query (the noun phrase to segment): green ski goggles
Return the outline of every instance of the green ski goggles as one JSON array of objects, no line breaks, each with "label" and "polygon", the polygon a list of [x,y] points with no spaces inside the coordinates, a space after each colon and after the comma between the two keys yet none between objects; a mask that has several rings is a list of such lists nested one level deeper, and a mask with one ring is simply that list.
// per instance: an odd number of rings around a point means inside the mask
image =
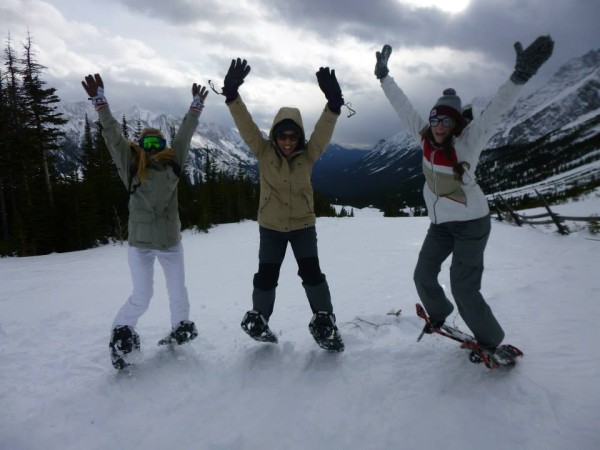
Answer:
[{"label": "green ski goggles", "polygon": [[139,140],[139,146],[146,151],[157,150],[163,150],[166,146],[166,140],[159,136],[145,136]]}]

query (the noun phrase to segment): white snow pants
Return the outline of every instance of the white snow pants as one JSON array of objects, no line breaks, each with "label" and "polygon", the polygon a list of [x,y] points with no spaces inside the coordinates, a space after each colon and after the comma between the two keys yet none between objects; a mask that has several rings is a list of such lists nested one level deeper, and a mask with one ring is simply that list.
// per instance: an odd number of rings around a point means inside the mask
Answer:
[{"label": "white snow pants", "polygon": [[134,328],[138,320],[146,311],[153,295],[154,262],[156,257],[163,268],[168,293],[172,328],[174,328],[183,320],[189,320],[189,311],[190,307],[187,289],[185,284],[184,255],[182,242],[166,250],[143,249],[129,246],[128,251],[128,259],[133,285],[133,292],[118,312],[113,322],[112,327],[127,325]]}]

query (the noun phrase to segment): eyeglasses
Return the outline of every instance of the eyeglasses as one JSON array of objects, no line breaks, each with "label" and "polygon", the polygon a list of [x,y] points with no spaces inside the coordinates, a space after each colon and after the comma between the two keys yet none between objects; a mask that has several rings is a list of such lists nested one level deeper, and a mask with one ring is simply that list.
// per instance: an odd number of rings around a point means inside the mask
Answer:
[{"label": "eyeglasses", "polygon": [[450,117],[446,117],[442,118],[430,118],[429,121],[431,128],[436,127],[441,123],[443,127],[448,128],[452,127],[455,123],[455,121]]},{"label": "eyeglasses", "polygon": [[298,142],[300,138],[300,134],[292,134],[278,133],[277,136],[277,140],[281,141],[283,142],[288,140],[291,142]]},{"label": "eyeglasses", "polygon": [[139,142],[140,147],[147,151],[154,150],[163,150],[166,146],[166,140],[159,136],[144,136]]}]

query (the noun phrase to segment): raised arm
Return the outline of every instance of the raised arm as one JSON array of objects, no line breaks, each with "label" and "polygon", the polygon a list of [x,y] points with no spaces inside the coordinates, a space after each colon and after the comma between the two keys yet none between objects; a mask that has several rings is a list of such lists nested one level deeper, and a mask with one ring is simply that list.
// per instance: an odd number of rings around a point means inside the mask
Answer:
[{"label": "raised arm", "polygon": [[309,139],[307,148],[309,158],[316,161],[325,150],[329,144],[333,134],[334,128],[341,111],[341,107],[344,103],[341,89],[334,70],[330,70],[329,67],[321,67],[316,74],[318,84],[328,101],[327,106],[316,123],[314,130]]},{"label": "raised arm", "polygon": [[389,74],[389,70],[387,64],[392,52],[392,47],[387,44],[382,47],[382,52],[376,51],[376,63],[374,72],[376,77],[380,80],[383,91],[392,106],[400,118],[404,126],[408,129],[418,142],[420,142],[420,133],[428,124],[419,114],[415,109],[407,97]]},{"label": "raised arm", "polygon": [[188,111],[184,117],[173,141],[173,149],[175,153],[175,157],[178,164],[182,167],[187,157],[189,152],[191,140],[198,124],[199,117],[204,108],[205,100],[208,95],[208,89],[196,83],[193,83],[191,91],[193,97],[192,102]]},{"label": "raised arm", "polygon": [[105,96],[104,83],[100,74],[88,74],[81,83],[97,113],[102,127],[102,134],[112,158],[116,165],[121,179],[126,186],[128,185],[129,169],[132,159],[129,142],[122,135],[122,130],[120,125],[112,115]]}]

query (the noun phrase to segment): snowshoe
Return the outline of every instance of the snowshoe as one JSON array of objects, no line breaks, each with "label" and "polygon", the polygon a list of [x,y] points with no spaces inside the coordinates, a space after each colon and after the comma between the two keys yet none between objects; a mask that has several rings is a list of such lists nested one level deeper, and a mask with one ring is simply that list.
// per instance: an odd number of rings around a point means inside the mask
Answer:
[{"label": "snowshoe", "polygon": [[278,341],[277,337],[273,333],[268,326],[268,323],[262,314],[254,310],[250,310],[245,315],[241,323],[241,327],[247,335],[248,334],[252,339],[261,342],[266,342],[277,343]]},{"label": "snowshoe", "polygon": [[127,362],[126,355],[132,352],[133,349],[140,351],[140,340],[139,336],[131,326],[118,326],[113,329],[111,336],[111,340],[109,344],[111,359],[114,368],[119,370],[132,364]]},{"label": "snowshoe", "polygon": [[460,343],[462,348],[470,350],[469,356],[469,360],[474,363],[484,363],[488,368],[493,369],[503,366],[512,366],[516,364],[518,357],[523,357],[523,352],[517,348],[509,344],[505,344],[501,345],[496,348],[489,348],[477,342],[475,337],[456,328],[439,322],[432,321],[427,314],[422,305],[417,304],[416,308],[418,316],[425,320],[426,325],[416,341],[420,341],[424,334],[435,333],[447,337]]},{"label": "snowshoe", "polygon": [[335,314],[326,312],[320,311],[315,313],[309,324],[309,331],[319,346],[324,349],[330,352],[344,352],[345,347],[335,322]]},{"label": "snowshoe", "polygon": [[194,322],[187,320],[182,320],[178,325],[169,335],[159,341],[157,345],[180,345],[190,341],[194,339],[198,336],[198,332]]}]

